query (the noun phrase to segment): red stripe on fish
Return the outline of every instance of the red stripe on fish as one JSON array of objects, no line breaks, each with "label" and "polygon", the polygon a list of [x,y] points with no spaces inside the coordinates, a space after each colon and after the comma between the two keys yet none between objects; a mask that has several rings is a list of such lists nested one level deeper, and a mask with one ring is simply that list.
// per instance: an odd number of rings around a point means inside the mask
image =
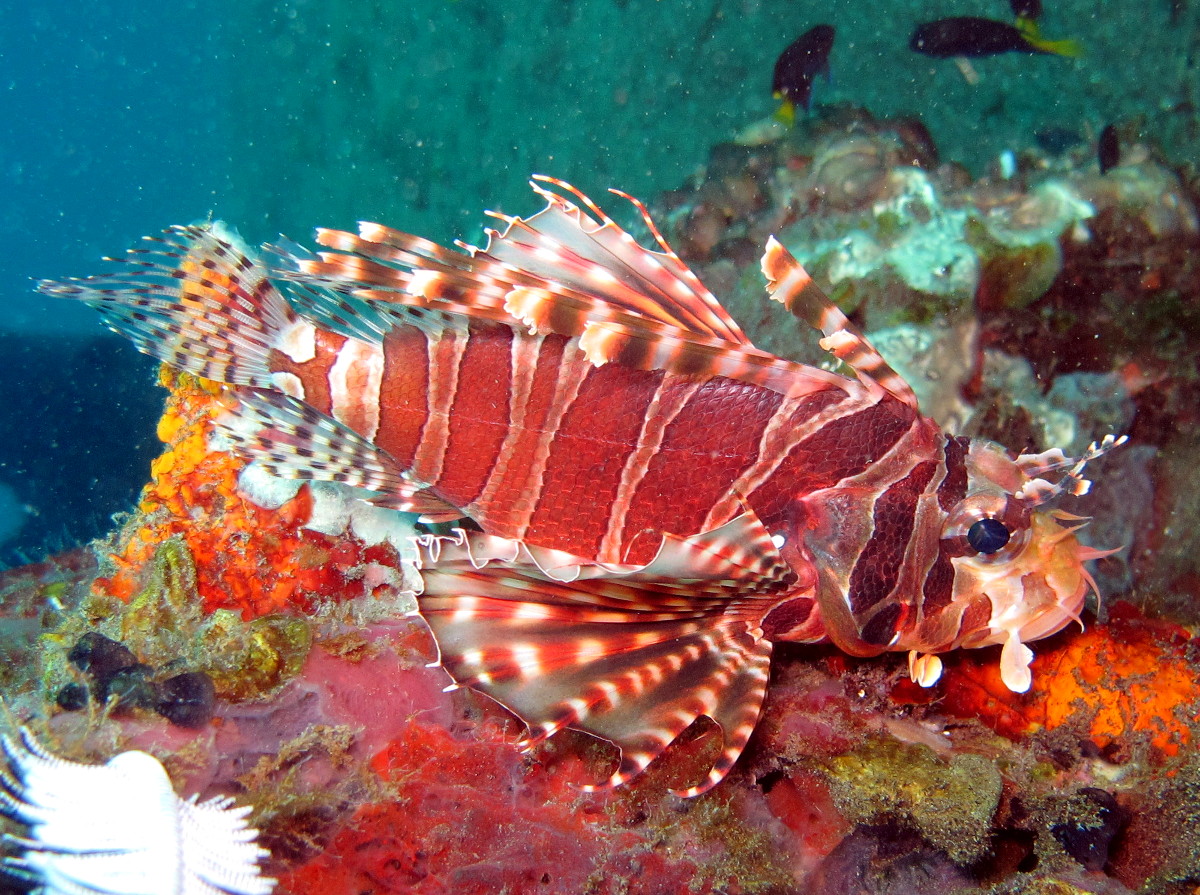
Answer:
[{"label": "red stripe on fish", "polygon": [[458,364],[457,378],[458,386],[448,416],[448,440],[441,477],[428,480],[430,485],[456,506],[466,507],[478,499],[496,465],[511,425],[512,355],[515,340],[512,329],[502,326],[481,326],[472,328]]},{"label": "red stripe on fish", "polygon": [[635,450],[646,414],[654,399],[664,375],[659,372],[646,372],[610,365],[590,370],[561,416],[549,444],[549,454],[537,490],[534,511],[522,536],[534,543],[550,544],[582,557],[598,558],[609,520],[608,512],[577,513],[581,494],[587,494],[587,502],[602,508],[610,508],[616,499],[626,461]]},{"label": "red stripe on fish", "polygon": [[[728,495],[737,476],[756,461],[764,428],[783,399],[782,395],[717,377],[700,385],[665,430],[659,448],[650,458],[623,522],[621,540],[627,562],[647,562],[655,554],[659,539],[654,533],[662,528],[662,495],[676,495],[671,521],[680,535],[715,527],[706,521],[717,502]],[[703,456],[708,462],[695,462]]]},{"label": "red stripe on fish", "polygon": [[848,594],[851,611],[859,624],[859,636],[865,643],[886,648],[899,634],[899,627],[911,610],[908,600],[894,599],[893,595],[905,566],[915,522],[917,501],[935,473],[936,465],[932,460],[920,464],[905,478],[886,489],[874,502],[872,523],[873,532],[853,567]]},{"label": "red stripe on fish", "polygon": [[428,419],[427,404],[430,376],[428,336],[416,327],[402,326],[387,334],[383,343],[384,369],[380,391],[380,426],[376,439],[378,443],[407,468],[411,468]]},{"label": "red stripe on fish", "polygon": [[547,207],[528,219],[500,215],[505,232],[488,231],[488,245],[459,252],[378,224],[360,223],[358,233],[318,230],[322,255],[292,245],[270,248],[290,298],[274,287],[266,268],[219,225],[175,228],[137,249],[113,275],[39,285],[43,292],[87,301],[144,353],[232,386],[237,407],[215,423],[235,449],[275,474],[352,485],[373,502],[443,520],[467,516],[481,531],[420,540],[423,591],[417,598],[450,676],[506,705],[529,726],[528,746],[568,725],[606,738],[621,750],[620,768],[604,785],[618,785],[645,768],[702,714],[717,722],[724,744],[709,774],[682,792],[693,796],[719,783],[741,754],[761,712],[773,640],[831,641],[854,655],[907,649],[914,678],[931,685],[942,669],[936,653],[962,646],[1001,645],[1001,677],[1015,691],[1029,687],[1029,641],[1050,634],[1078,616],[1090,580],[1081,563],[1091,555],[1042,503],[1062,491],[1083,492],[1082,465],[1119,441],[1109,438],[1076,461],[1054,451],[1017,457],[989,442],[947,436],[918,410],[912,390],[774,237],[761,261],[770,296],[823,333],[822,344],[855,378],[794,363],[759,350],[664,241],[641,204],[633,200],[661,250],[646,250],[578,190],[550,178],[536,179]]},{"label": "red stripe on fish", "polygon": [[900,413],[895,402],[881,402],[861,410],[830,420],[783,454],[768,458],[773,464],[769,476],[756,486],[748,498],[762,519],[785,516],[798,496],[828,488],[867,469],[888,451],[912,426],[912,418]]},{"label": "red stripe on fish", "polygon": [[[668,431],[685,407],[689,405],[703,384],[694,378],[667,373],[662,378],[642,421],[635,450],[627,457],[611,508],[597,558],[602,562],[636,561],[623,547],[628,542],[625,534],[631,507],[641,489],[651,463],[663,450]],[[682,511],[679,524],[690,527]]]}]

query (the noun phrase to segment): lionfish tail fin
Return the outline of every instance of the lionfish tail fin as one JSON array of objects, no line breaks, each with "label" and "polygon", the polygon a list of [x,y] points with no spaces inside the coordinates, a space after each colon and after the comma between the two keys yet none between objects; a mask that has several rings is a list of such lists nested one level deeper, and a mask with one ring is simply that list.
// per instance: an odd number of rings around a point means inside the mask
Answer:
[{"label": "lionfish tail fin", "polygon": [[277,348],[303,352],[313,333],[310,325],[300,322],[282,295],[268,280],[266,268],[242,247],[239,239],[217,221],[198,225],[172,227],[159,236],[144,238],[146,245],[130,249],[118,270],[106,275],[63,281],[40,281],[37,290],[46,295],[78,299],[98,309],[109,327],[130,339],[138,349],[178,369],[221,382],[271,388],[270,353]]}]

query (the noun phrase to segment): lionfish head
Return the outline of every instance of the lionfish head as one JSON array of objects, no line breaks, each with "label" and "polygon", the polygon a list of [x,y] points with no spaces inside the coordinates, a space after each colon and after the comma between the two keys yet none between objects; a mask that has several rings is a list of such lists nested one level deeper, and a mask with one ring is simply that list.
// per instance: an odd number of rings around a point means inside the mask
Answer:
[{"label": "lionfish head", "polygon": [[[914,633],[910,662],[914,679],[927,684],[937,679],[941,663],[931,654],[958,647],[1002,646],[1000,671],[1007,688],[1021,693],[1030,689],[1032,652],[1025,643],[1052,635],[1073,621],[1078,622],[1088,590],[1099,592],[1084,563],[1116,551],[1095,549],[1081,544],[1075,535],[1089,520],[1052,507],[1053,499],[1062,493],[1085,494],[1090,483],[1081,476],[1087,462],[1126,440],[1109,436],[1099,445],[1093,444],[1081,458],[1069,458],[1059,450],[1014,457],[996,443],[973,439],[966,455],[967,495],[946,514],[939,549],[953,566],[953,582],[948,609],[957,622],[952,633],[944,624],[921,625]],[[945,639],[937,642],[939,626]]]}]

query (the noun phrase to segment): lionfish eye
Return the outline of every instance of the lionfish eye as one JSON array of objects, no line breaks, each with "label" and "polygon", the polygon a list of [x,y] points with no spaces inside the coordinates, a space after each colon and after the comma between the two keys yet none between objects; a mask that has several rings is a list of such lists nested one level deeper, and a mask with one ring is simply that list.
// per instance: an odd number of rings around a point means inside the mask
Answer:
[{"label": "lionfish eye", "polygon": [[1002,522],[994,518],[983,518],[974,522],[969,529],[966,536],[968,542],[973,549],[982,554],[994,554],[1006,546],[1010,539],[1010,531]]}]

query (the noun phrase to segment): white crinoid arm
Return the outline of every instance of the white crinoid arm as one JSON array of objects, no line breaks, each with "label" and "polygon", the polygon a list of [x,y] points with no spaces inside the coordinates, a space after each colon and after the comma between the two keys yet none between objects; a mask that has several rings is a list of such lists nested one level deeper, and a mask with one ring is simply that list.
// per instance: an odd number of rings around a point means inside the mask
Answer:
[{"label": "white crinoid arm", "polygon": [[21,729],[21,741],[0,737],[8,768],[0,773],[0,810],[30,828],[28,837],[6,836],[6,841],[21,848],[21,854],[4,859],[6,871],[39,885],[46,895],[269,895],[276,881],[262,876],[257,862],[269,854],[255,844],[258,832],[244,820],[250,808],[233,808],[229,799],[219,798],[200,804],[179,799],[161,762],[140,750],[120,753],[101,766],[70,762],[45,750],[27,730]]}]

